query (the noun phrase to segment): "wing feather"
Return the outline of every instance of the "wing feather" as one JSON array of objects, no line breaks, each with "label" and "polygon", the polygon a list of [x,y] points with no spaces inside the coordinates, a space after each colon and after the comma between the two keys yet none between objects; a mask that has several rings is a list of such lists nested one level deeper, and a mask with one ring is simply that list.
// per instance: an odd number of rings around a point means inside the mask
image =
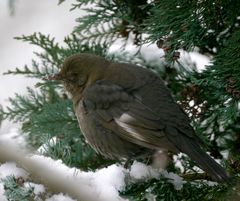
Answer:
[{"label": "wing feather", "polygon": [[[113,131],[122,138],[133,143],[149,148],[153,149],[157,149],[162,148],[170,150],[174,152],[178,152],[177,148],[173,144],[169,142],[164,131],[166,125],[154,111],[145,105],[138,99],[122,88],[113,84],[96,83],[89,88],[85,89],[84,94],[84,102],[89,103],[85,104],[87,112],[94,118],[101,123],[104,127]],[[88,109],[88,105],[92,106]],[[104,105],[108,105],[108,107],[104,107]],[[96,107],[92,107],[93,104]]]}]

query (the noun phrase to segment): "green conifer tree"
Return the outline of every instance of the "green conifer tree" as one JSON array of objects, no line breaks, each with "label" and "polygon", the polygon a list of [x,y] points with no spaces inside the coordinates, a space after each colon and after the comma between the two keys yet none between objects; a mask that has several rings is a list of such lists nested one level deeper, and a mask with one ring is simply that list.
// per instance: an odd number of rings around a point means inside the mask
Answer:
[{"label": "green conifer tree", "polygon": [[[117,40],[121,39],[126,42],[133,34],[133,44],[140,49],[142,45],[150,43],[156,45],[165,52],[165,63],[151,65],[142,58],[140,50],[133,56],[129,55],[131,62],[139,63],[148,68],[155,70],[163,77],[175,98],[192,119],[192,123],[197,133],[207,143],[207,151],[215,158],[220,160],[222,164],[234,177],[233,183],[225,185],[210,186],[203,182],[200,174],[187,174],[186,172],[194,173],[193,168],[194,164],[188,157],[182,156],[184,173],[180,173],[179,169],[173,166],[170,170],[182,175],[186,182],[181,190],[175,190],[173,185],[164,179],[158,180],[152,180],[130,185],[120,194],[124,197],[141,201],[147,200],[149,194],[154,195],[155,200],[173,201],[184,200],[190,200],[194,201],[201,200],[234,200],[239,192],[240,154],[240,12],[240,0],[227,1],[223,0],[204,1],[196,0],[177,0],[173,1],[165,0],[140,0],[136,1],[130,0],[76,0],[71,9],[79,9],[87,11],[87,14],[77,19],[78,25],[70,36],[66,37],[64,41],[65,45],[61,46],[51,37],[38,33],[15,38],[43,48],[41,52],[35,53],[39,60],[32,60],[32,65],[10,71],[5,74],[21,74],[27,77],[39,79],[38,89],[28,87],[28,93],[24,95],[20,94],[10,98],[11,106],[0,111],[0,118],[21,122],[23,132],[26,136],[30,145],[37,148],[43,144],[48,144],[51,138],[56,137],[56,144],[49,147],[44,154],[53,158],[60,159],[68,165],[86,170],[93,170],[117,162],[108,160],[96,154],[84,140],[80,132],[76,118],[74,114],[71,102],[59,83],[42,79],[46,76],[58,71],[64,59],[73,54],[83,52],[89,52],[116,60],[127,61],[127,57],[108,54],[109,47]],[[197,47],[200,53],[210,56],[212,63],[201,73],[194,70],[194,65],[190,70],[178,61],[181,56],[178,50],[192,51]],[[223,158],[222,151],[228,151],[228,158]],[[64,0],[60,0],[59,3],[64,3]],[[175,68],[176,64],[180,67]]]}]

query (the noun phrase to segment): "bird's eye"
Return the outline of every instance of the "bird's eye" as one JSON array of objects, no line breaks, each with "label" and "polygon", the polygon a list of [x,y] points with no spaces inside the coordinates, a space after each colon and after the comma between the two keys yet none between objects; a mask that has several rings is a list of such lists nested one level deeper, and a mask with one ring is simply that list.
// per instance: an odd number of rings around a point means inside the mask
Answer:
[{"label": "bird's eye", "polygon": [[86,76],[82,76],[78,78],[77,81],[77,82],[79,86],[83,86],[86,82],[87,81],[87,77]]},{"label": "bird's eye", "polygon": [[71,72],[67,74],[67,77],[68,81],[72,82],[76,82],[77,80],[78,74],[76,73]]},{"label": "bird's eye", "polygon": [[67,77],[68,82],[71,82],[68,84],[72,83],[76,84],[74,85],[82,86],[86,83],[87,79],[87,76],[83,75],[80,75],[76,73],[72,72],[68,74]]}]

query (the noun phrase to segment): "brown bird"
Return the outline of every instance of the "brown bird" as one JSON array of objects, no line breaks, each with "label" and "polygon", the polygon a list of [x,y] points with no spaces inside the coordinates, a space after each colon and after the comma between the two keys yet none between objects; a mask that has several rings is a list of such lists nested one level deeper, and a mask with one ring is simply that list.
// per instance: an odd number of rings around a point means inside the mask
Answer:
[{"label": "brown bird", "polygon": [[202,148],[202,143],[192,128],[188,117],[177,103],[173,99],[169,91],[161,78],[151,71],[132,64],[111,62],[101,57],[90,54],[77,54],[66,59],[59,73],[51,79],[62,80],[67,91],[71,94],[75,111],[81,130],[87,141],[95,151],[109,158],[122,158],[133,159],[143,155],[150,154],[157,150],[163,150],[171,152],[175,154],[182,152],[186,154],[193,160],[216,181],[220,182],[227,181],[229,177],[225,170],[208,155]]}]

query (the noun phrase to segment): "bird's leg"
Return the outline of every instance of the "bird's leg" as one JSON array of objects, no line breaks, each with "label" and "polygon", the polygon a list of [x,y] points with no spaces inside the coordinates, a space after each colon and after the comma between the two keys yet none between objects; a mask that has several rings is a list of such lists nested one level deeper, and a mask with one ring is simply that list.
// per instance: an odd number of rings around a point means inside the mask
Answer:
[{"label": "bird's leg", "polygon": [[129,158],[128,158],[124,164],[124,168],[127,169],[129,169],[133,162],[133,159]]},{"label": "bird's leg", "polygon": [[151,165],[153,161],[153,159],[152,155],[147,155],[145,158],[145,164],[147,165]]},{"label": "bird's leg", "polygon": [[167,150],[160,150],[156,152],[155,152],[152,159],[152,167],[159,169],[159,168],[162,169],[166,169],[166,168],[169,164],[170,160],[169,155]]}]

